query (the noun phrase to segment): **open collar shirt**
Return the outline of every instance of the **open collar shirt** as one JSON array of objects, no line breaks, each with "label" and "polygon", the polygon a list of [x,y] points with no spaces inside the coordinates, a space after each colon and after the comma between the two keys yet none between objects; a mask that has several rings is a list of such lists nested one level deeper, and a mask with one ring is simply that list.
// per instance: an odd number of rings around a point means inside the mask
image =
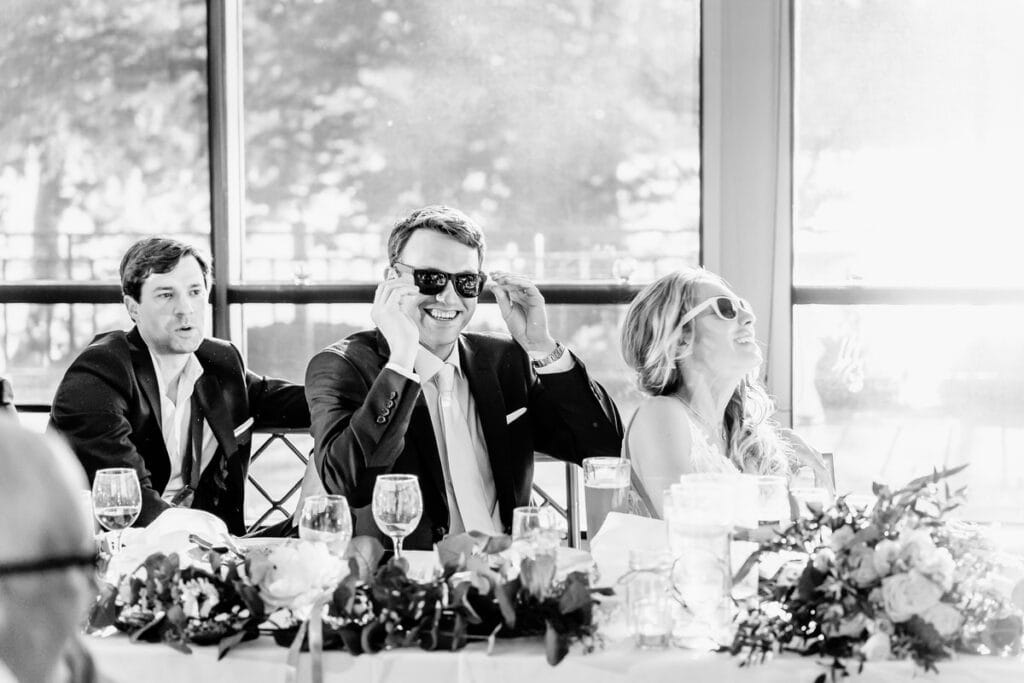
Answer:
[{"label": "open collar shirt", "polygon": [[[181,374],[173,401],[167,394],[167,385],[155,356],[150,350],[159,389],[161,417],[161,431],[170,461],[171,471],[167,485],[161,496],[169,502],[186,484],[182,478],[182,467],[189,440],[189,429],[192,413],[192,398],[196,383],[203,374],[203,368],[195,354],[190,354]],[[200,473],[211,462],[217,446],[212,430],[204,418],[203,427],[201,463]]]}]

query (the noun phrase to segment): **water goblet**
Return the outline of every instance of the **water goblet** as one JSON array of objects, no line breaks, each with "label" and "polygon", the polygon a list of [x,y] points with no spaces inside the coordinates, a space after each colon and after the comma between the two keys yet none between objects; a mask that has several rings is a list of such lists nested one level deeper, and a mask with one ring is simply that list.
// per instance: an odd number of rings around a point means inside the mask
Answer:
[{"label": "water goblet", "polygon": [[111,533],[110,551],[112,555],[120,552],[122,531],[131,526],[141,513],[141,489],[136,471],[131,468],[106,468],[97,471],[93,482],[92,491],[93,512],[97,521]]},{"label": "water goblet", "polygon": [[352,535],[352,522],[350,510],[345,497],[341,495],[325,495],[311,495],[304,501],[299,520],[299,537],[305,540],[325,543],[332,554],[339,557],[343,555]]},{"label": "water goblet", "polygon": [[416,528],[422,515],[423,505],[418,479],[415,475],[401,474],[378,475],[375,483],[372,501],[372,510],[374,519],[381,531],[393,540],[395,557],[401,557],[403,539]]}]

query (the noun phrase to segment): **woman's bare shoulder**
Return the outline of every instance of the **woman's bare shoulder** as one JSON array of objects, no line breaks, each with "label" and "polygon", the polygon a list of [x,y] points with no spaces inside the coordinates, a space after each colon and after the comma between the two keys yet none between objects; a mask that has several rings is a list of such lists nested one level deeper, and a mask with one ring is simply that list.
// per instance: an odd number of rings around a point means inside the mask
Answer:
[{"label": "woman's bare shoulder", "polygon": [[673,397],[665,396],[654,396],[646,399],[638,408],[631,427],[629,436],[631,444],[641,442],[648,446],[651,440],[667,448],[673,448],[683,444],[689,445],[691,439],[689,421],[682,403]]}]

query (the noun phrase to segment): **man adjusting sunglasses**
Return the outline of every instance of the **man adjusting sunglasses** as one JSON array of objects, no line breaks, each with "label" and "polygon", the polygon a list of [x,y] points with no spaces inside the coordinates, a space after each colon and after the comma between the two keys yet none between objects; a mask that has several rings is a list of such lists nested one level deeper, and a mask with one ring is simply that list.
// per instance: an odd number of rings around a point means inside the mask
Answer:
[{"label": "man adjusting sunglasses", "polygon": [[[375,535],[389,548],[391,544],[374,522],[371,500],[379,474],[416,474],[421,498],[409,503],[423,512],[416,527],[402,542],[404,548],[427,549],[447,535],[473,529],[489,534],[510,533],[513,508],[529,504],[535,450],[574,464],[591,455],[619,456],[622,432],[618,414],[607,392],[588,376],[585,369],[549,332],[543,295],[528,278],[504,272],[483,273],[484,237],[479,227],[463,213],[449,207],[431,206],[413,212],[395,226],[388,239],[388,268],[375,293],[371,316],[376,329],[356,333],[318,353],[309,364],[305,385],[310,406],[317,464],[327,492],[345,494],[355,516],[355,534]],[[477,308],[479,295],[488,280],[509,334],[465,332]]]},{"label": "man adjusting sunglasses", "polygon": [[483,289],[487,276],[484,272],[469,272],[451,273],[431,268],[418,268],[395,261],[392,266],[400,266],[411,271],[414,283],[421,294],[432,296],[440,294],[451,280],[457,293],[464,298],[477,298]]}]

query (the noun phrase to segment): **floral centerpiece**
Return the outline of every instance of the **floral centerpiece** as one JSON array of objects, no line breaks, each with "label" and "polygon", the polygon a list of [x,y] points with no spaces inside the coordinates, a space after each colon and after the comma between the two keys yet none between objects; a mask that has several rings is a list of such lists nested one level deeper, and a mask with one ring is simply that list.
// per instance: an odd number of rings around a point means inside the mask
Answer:
[{"label": "floral centerpiece", "polygon": [[184,652],[190,652],[189,644],[205,645],[217,643],[221,644],[221,656],[233,645],[242,640],[258,637],[258,627],[264,616],[264,605],[257,590],[246,577],[244,563],[237,557],[231,558],[215,551],[202,553],[203,562],[183,561],[178,554],[153,553],[134,571],[127,574],[116,585],[104,584],[89,616],[88,629],[94,633],[116,629],[130,634],[133,641],[162,642]]},{"label": "floral centerpiece", "polygon": [[90,615],[89,630],[100,633],[114,628],[129,633],[134,640],[165,643],[187,653],[190,644],[219,644],[221,657],[232,645],[270,630],[279,644],[291,646],[296,658],[300,647],[312,649],[315,659],[321,649],[344,649],[354,654],[411,646],[427,649],[460,649],[468,640],[542,635],[549,664],[555,665],[565,657],[572,643],[581,642],[586,653],[600,643],[593,617],[596,593],[610,594],[611,590],[590,588],[588,574],[574,571],[557,581],[554,555],[523,556],[515,551],[508,536],[490,537],[474,533],[447,538],[438,547],[442,568],[430,581],[411,579],[406,560],[393,558],[381,564],[384,551],[378,540],[366,537],[352,538],[344,558],[334,558],[323,544],[293,540],[264,548],[245,550],[210,549],[182,563],[177,554],[152,553],[138,568],[122,577],[117,585],[104,587]]},{"label": "floral centerpiece", "polygon": [[771,576],[762,576],[759,605],[740,618],[731,652],[744,655],[744,665],[761,659],[783,650],[829,658],[832,677],[845,672],[849,661],[910,657],[926,670],[936,670],[936,662],[958,651],[986,654],[1016,654],[1020,653],[1024,583],[1013,590],[1000,585],[996,556],[976,527],[950,520],[948,514],[962,502],[963,490],[951,491],[947,479],[964,468],[960,467],[924,476],[895,491],[877,483],[873,489],[876,499],[872,506],[860,507],[841,496],[833,507],[808,506],[811,514],[760,544],[761,565],[772,569]]}]

